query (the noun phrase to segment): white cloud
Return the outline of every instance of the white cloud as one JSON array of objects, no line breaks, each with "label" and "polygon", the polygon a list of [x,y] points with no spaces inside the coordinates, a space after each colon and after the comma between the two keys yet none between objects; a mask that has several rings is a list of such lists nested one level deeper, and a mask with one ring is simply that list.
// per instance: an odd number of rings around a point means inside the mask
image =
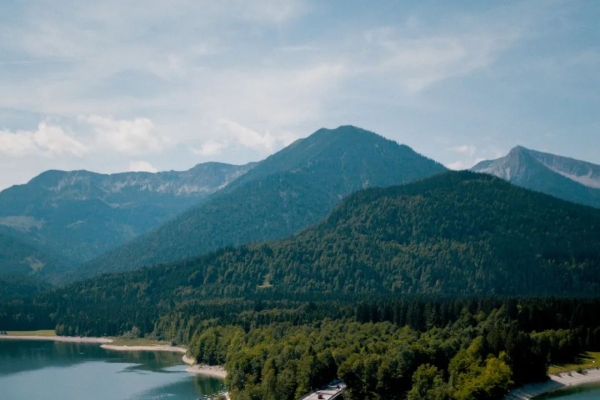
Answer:
[{"label": "white cloud", "polygon": [[470,169],[481,161],[499,158],[503,155],[502,151],[492,146],[489,146],[480,150],[479,151],[475,145],[462,145],[460,146],[456,146],[446,150],[446,152],[451,152],[460,156],[460,159],[446,164],[449,169],[456,170],[461,170]]},{"label": "white cloud", "polygon": [[474,158],[478,151],[477,147],[473,145],[459,145],[447,149],[446,152],[450,152],[457,155],[462,159],[451,162],[446,165],[449,169],[456,170],[463,170],[468,169],[472,167],[478,162],[484,160],[481,158]]},{"label": "white cloud", "polygon": [[111,117],[103,117],[96,115],[82,116],[79,119],[91,125],[96,134],[96,142],[99,147],[108,148],[127,155],[136,155],[161,152],[170,144],[168,140],[160,135],[156,127],[152,121],[146,118],[138,118],[131,120],[117,120]]},{"label": "white cloud", "polygon": [[449,149],[452,152],[460,155],[472,157],[476,154],[477,150],[477,148],[473,145],[463,145],[459,146],[456,146]]},{"label": "white cloud", "polygon": [[219,141],[205,141],[199,149],[191,148],[192,152],[195,154],[207,157],[213,156],[221,154],[223,150],[230,146],[228,141],[217,142]]},{"label": "white cloud", "polygon": [[269,23],[280,24],[299,17],[308,11],[308,5],[303,1],[292,0],[280,1],[263,0],[250,2],[243,0],[234,3],[240,9],[238,13],[238,18],[261,23]]},{"label": "white cloud", "polygon": [[158,172],[158,169],[153,166],[153,165],[146,161],[131,161],[129,164],[129,169],[127,169],[131,172],[150,172],[154,173]]},{"label": "white cloud", "polygon": [[282,147],[286,146],[298,138],[294,135],[285,131],[276,135],[268,131],[264,133],[260,133],[236,122],[226,119],[222,119],[218,121],[216,129],[219,139],[205,141],[199,148],[191,147],[191,151],[195,154],[207,157],[214,156],[220,154],[225,150],[234,147],[253,150],[263,155],[272,153]]},{"label": "white cloud", "polygon": [[234,121],[223,119],[219,121],[220,132],[227,136],[234,138],[241,146],[262,152],[272,152],[279,141],[279,139],[275,137],[269,132],[261,134]]},{"label": "white cloud", "polygon": [[0,151],[7,155],[18,156],[22,156],[26,154],[30,154],[35,148],[34,141],[32,137],[34,133],[32,132],[24,132],[20,131],[15,133],[8,131],[0,131]]},{"label": "white cloud", "polygon": [[401,35],[393,27],[384,27],[369,31],[364,34],[364,40],[365,46],[361,53],[362,74],[383,74],[399,84],[409,93],[417,93],[436,83],[447,79],[466,75],[476,70],[490,65],[502,51],[509,47],[519,36],[517,32],[509,31],[461,34],[447,33],[440,35],[425,35],[415,38],[408,38]]},{"label": "white cloud", "polygon": [[452,170],[462,170],[469,169],[477,163],[472,160],[477,152],[477,147],[473,145],[460,145],[445,149],[446,154],[449,152],[458,155],[462,159],[451,162],[446,164],[446,167]]},{"label": "white cloud", "polygon": [[80,157],[84,155],[89,150],[86,146],[73,137],[62,128],[58,126],[49,124],[45,122],[40,122],[36,131],[20,131],[12,132],[5,130],[0,130],[0,152],[12,156],[20,157],[33,154],[37,154],[51,156],[70,155]]},{"label": "white cloud", "polygon": [[[341,63],[309,63],[303,62],[303,66],[265,68],[243,72],[238,70],[228,70],[221,73],[217,72],[202,86],[202,90],[211,95],[200,93],[195,99],[198,111],[208,116],[214,117],[214,123],[223,128],[222,121],[244,121],[243,126],[258,126],[263,131],[269,131],[273,133],[290,130],[290,127],[307,122],[317,122],[322,125],[323,112],[330,93],[335,92],[344,81],[346,67]],[[240,129],[229,127],[235,131]]]},{"label": "white cloud", "polygon": [[470,168],[470,166],[464,162],[462,161],[456,161],[446,165],[446,167],[452,170],[462,170]]},{"label": "white cloud", "polygon": [[303,44],[301,45],[283,46],[277,49],[279,51],[292,53],[299,52],[305,52],[316,51],[320,49],[316,46],[312,45]]},{"label": "white cloud", "polygon": [[485,158],[483,158],[479,157],[479,158],[468,160],[461,160],[450,163],[446,165],[446,167],[452,170],[464,170],[472,168],[474,166],[480,162],[485,160]]}]

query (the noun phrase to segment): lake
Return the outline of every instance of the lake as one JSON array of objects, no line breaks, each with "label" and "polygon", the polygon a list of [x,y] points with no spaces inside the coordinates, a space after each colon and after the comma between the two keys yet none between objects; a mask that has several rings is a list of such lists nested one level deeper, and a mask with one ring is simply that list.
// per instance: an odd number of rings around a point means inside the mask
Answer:
[{"label": "lake", "polygon": [[223,388],[223,382],[216,378],[195,376],[185,372],[187,365],[182,365],[181,354],[161,352],[111,352],[92,344],[64,343],[41,341],[22,341],[0,340],[0,396],[2,400],[32,400],[36,399],[53,400],[149,400],[159,399],[182,400],[194,400],[204,395],[213,395]]},{"label": "lake", "polygon": [[560,390],[537,398],[534,400],[548,400],[552,399],[561,400],[596,400],[600,399],[600,383],[595,383],[593,384],[588,384]]}]

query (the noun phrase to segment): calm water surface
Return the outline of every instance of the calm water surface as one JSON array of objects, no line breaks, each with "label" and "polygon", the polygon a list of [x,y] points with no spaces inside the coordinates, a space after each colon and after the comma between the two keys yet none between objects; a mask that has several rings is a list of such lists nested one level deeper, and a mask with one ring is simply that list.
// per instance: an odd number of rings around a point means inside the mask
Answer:
[{"label": "calm water surface", "polygon": [[217,379],[195,376],[185,372],[186,366],[181,364],[181,355],[172,353],[148,352],[112,352],[101,349],[99,345],[68,343],[0,340],[0,400],[147,400],[163,399],[176,400],[194,400],[204,395],[213,395],[223,388],[223,382]]},{"label": "calm water surface", "polygon": [[560,390],[550,394],[536,398],[536,400],[548,400],[552,399],[569,400],[600,400],[600,384],[594,383],[595,384],[584,385],[566,389]]}]

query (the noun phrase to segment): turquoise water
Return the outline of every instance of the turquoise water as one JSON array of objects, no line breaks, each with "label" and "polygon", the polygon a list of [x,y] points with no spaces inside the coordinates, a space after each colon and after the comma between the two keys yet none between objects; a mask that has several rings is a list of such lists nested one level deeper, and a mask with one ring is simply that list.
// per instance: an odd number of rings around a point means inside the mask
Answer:
[{"label": "turquoise water", "polygon": [[564,389],[536,398],[536,400],[548,400],[552,399],[569,400],[600,400],[600,383],[595,383],[593,384],[585,385]]},{"label": "turquoise water", "polygon": [[185,372],[186,366],[181,364],[181,354],[153,352],[128,352],[124,353],[107,351],[96,345],[87,344],[0,340],[0,399],[5,400],[152,400],[159,399],[182,400],[194,400],[202,396],[215,394],[224,387],[222,381],[212,378],[195,376]]}]

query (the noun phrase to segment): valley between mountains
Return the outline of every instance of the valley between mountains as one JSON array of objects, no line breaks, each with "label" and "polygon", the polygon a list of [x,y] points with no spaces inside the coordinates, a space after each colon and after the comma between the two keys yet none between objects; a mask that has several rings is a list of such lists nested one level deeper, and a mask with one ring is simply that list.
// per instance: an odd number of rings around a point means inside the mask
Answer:
[{"label": "valley between mountains", "polygon": [[295,399],[340,377],[347,384],[344,399],[502,399],[514,387],[547,379],[549,365],[573,362],[585,352],[600,350],[600,173],[599,165],[517,147],[501,159],[481,162],[469,171],[451,171],[408,147],[352,125],[334,129],[321,129],[259,162],[238,166],[216,163],[200,164],[184,172],[101,174],[84,171],[47,171],[25,184],[0,191],[0,331],[54,330],[58,335],[144,338],[186,345],[196,362],[224,366],[228,373],[226,384],[231,399]]}]

